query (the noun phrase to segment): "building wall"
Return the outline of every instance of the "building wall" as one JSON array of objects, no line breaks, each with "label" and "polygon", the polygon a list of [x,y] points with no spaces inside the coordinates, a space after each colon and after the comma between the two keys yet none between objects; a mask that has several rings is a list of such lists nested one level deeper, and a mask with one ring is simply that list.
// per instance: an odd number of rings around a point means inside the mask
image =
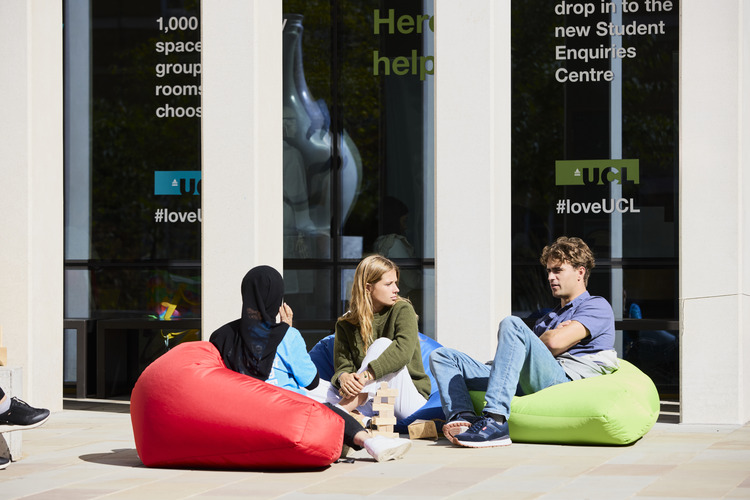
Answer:
[{"label": "building wall", "polygon": [[435,56],[436,60],[435,93],[436,152],[435,156],[436,272],[436,337],[444,345],[460,349],[480,359],[490,359],[495,348],[498,321],[511,312],[510,291],[511,249],[510,204],[510,1],[485,0],[472,2],[470,10],[463,2],[436,2]]},{"label": "building wall", "polygon": [[[740,92],[741,128],[739,132],[739,143],[741,147],[739,171],[741,179],[741,197],[743,201],[740,232],[743,236],[742,241],[743,251],[739,258],[742,264],[741,283],[741,301],[742,311],[750,311],[750,266],[745,259],[750,252],[750,219],[746,200],[750,200],[750,175],[744,174],[750,165],[750,112],[750,58],[750,8],[742,7],[738,18],[741,23],[738,31],[743,35],[740,44],[740,56],[741,79]],[[740,384],[742,389],[740,421],[750,420],[750,328],[746,321],[739,333],[741,340],[741,358],[744,362]]]},{"label": "building wall", "polygon": [[747,13],[740,0],[724,0],[713,2],[709,13],[704,2],[682,1],[681,35],[680,158],[680,221],[681,399],[682,421],[686,423],[741,423],[749,420],[748,391],[750,384],[748,369],[748,325],[744,317],[747,310],[748,273],[745,260],[749,254],[745,199],[749,179],[742,173],[748,166],[747,137],[748,106],[744,97],[748,91]]},{"label": "building wall", "polygon": [[203,132],[202,201],[203,224],[202,263],[202,331],[205,339],[219,326],[238,317],[240,312],[240,285],[242,277],[253,266],[265,264],[283,269],[282,154],[282,15],[281,2],[228,0],[220,3],[202,2],[203,67],[202,128]]},{"label": "building wall", "polygon": [[32,2],[0,2],[0,107],[3,111],[0,123],[0,277],[0,325],[3,331],[3,343],[8,349],[8,365],[23,368],[23,397],[34,405],[60,409],[62,404],[63,258],[63,163],[62,3],[54,0],[39,0]]},{"label": "building wall", "polygon": [[[741,172],[748,156],[742,150],[743,120],[748,115],[742,97],[746,53],[742,25],[747,16],[738,0],[719,1],[708,17],[703,3],[692,0],[682,4],[681,145],[681,289],[682,409],[684,422],[741,423],[750,419],[746,394],[748,390],[746,328],[742,320],[746,276],[742,263],[746,252],[742,196],[747,187]],[[445,345],[459,347],[475,356],[487,358],[493,353],[496,322],[510,311],[510,253],[509,242],[510,126],[508,117],[510,88],[510,2],[476,1],[469,10],[460,2],[437,3],[435,112],[436,128],[436,270],[437,338]],[[211,299],[210,277],[204,276],[204,300]],[[204,42],[210,47],[210,33],[204,31]],[[206,74],[210,74],[211,60],[205,59]],[[211,176],[211,166],[205,163],[204,175]],[[204,133],[211,134],[210,123],[204,122]],[[215,34],[220,38],[228,36],[227,30]],[[204,17],[211,7],[204,4]]]},{"label": "building wall", "polygon": [[[717,0],[708,13],[704,1],[682,0],[681,5],[680,187],[681,377],[682,422],[690,423],[743,423],[750,420],[750,345],[744,313],[749,308],[750,270],[746,264],[750,231],[745,200],[750,192],[747,152],[750,84],[749,43],[750,14],[741,0]],[[497,321],[510,311],[509,181],[510,177],[510,15],[510,2],[475,1],[468,10],[465,2],[447,1],[436,4],[436,223],[437,337],[442,343],[461,348],[481,358],[491,356]],[[0,132],[0,213],[0,276],[0,319],[11,364],[25,368],[25,398],[56,410],[61,407],[62,367],[62,192],[62,12],[58,1],[0,2],[0,75],[3,116]],[[203,334],[236,317],[239,281],[246,270],[259,263],[282,266],[281,170],[267,167],[281,164],[281,7],[279,2],[231,0],[203,5],[203,246]]]}]

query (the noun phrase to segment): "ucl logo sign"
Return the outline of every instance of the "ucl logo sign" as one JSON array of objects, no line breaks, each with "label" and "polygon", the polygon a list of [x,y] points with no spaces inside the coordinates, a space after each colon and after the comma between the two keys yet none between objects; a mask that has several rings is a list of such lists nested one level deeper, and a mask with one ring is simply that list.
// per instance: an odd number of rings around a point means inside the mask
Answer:
[{"label": "ucl logo sign", "polygon": [[201,170],[197,171],[155,171],[154,182],[154,195],[200,195],[201,181]]},{"label": "ucl logo sign", "polygon": [[555,162],[556,176],[556,186],[578,185],[582,186],[591,185],[602,185],[614,183],[622,185],[631,184],[639,184],[640,180],[639,169],[639,159],[624,159],[620,160],[561,160]]}]

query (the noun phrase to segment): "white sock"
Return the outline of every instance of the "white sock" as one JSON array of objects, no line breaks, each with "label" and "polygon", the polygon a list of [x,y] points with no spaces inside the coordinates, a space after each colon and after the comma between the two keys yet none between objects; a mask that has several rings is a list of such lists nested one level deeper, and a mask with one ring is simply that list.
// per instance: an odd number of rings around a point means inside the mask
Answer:
[{"label": "white sock", "polygon": [[11,403],[11,399],[10,398],[6,396],[2,402],[0,402],[0,414],[7,412],[10,408]]}]

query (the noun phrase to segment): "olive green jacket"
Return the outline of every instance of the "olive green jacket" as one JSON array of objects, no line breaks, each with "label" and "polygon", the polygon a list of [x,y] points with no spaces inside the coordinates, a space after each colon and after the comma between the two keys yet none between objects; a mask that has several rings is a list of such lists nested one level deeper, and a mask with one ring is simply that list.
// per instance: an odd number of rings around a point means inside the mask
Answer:
[{"label": "olive green jacket", "polygon": [[[392,340],[391,345],[376,359],[368,365],[377,379],[394,372],[406,366],[416,388],[425,398],[429,398],[431,390],[431,382],[424,369],[418,334],[417,316],[411,304],[405,300],[401,300],[373,316],[373,340],[384,337]],[[358,370],[366,354],[359,327],[340,319],[336,325],[333,357],[335,372],[331,380],[335,387],[340,388],[338,377],[343,373],[353,373]]]}]

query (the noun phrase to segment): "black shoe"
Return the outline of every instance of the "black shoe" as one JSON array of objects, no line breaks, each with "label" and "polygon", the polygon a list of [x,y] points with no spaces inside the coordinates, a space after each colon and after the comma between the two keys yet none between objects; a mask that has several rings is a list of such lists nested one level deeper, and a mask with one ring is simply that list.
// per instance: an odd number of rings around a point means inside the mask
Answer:
[{"label": "black shoe", "polygon": [[0,457],[0,470],[4,469],[10,464],[10,460],[8,458],[4,457]]},{"label": "black shoe", "polygon": [[0,432],[3,432],[35,428],[43,424],[50,417],[50,411],[47,409],[41,409],[33,408],[23,401],[15,397],[12,397],[9,410],[0,414]]}]

